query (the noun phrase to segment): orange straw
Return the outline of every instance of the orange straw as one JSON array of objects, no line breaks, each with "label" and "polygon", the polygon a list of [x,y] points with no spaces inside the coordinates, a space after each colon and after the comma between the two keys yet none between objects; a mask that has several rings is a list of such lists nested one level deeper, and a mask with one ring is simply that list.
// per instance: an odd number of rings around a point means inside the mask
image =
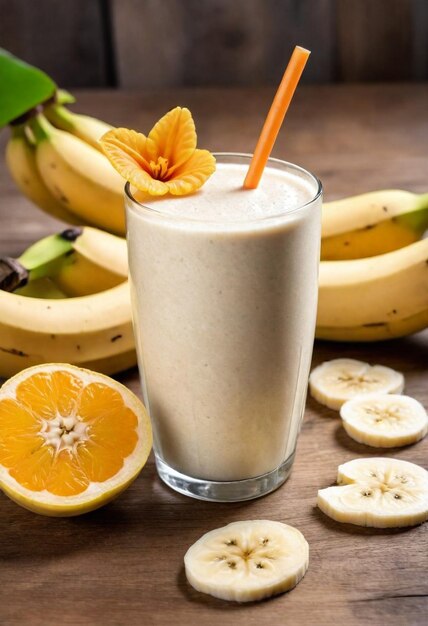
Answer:
[{"label": "orange straw", "polygon": [[275,96],[258,140],[243,186],[246,189],[255,189],[258,185],[284,119],[298,83],[311,52],[297,45],[293,52]]}]

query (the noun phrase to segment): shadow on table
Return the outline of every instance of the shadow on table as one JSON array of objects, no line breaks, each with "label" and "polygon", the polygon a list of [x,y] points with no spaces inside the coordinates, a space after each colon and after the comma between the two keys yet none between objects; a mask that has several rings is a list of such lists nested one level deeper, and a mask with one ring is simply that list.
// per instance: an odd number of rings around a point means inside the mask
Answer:
[{"label": "shadow on table", "polygon": [[417,443],[399,447],[382,448],[369,446],[358,442],[351,438],[346,432],[341,423],[337,427],[334,433],[334,436],[338,444],[342,447],[356,454],[367,457],[371,456],[375,457],[384,456],[392,456],[403,450],[413,447]]},{"label": "shadow on table", "polygon": [[131,487],[114,501],[94,511],[80,516],[64,518],[52,518],[35,514],[20,507],[4,496],[1,501],[0,534],[3,560],[30,560],[34,562],[56,558],[61,555],[83,551],[87,553],[108,551],[114,546],[127,550],[138,544],[143,547],[147,537],[160,544],[175,534],[187,534],[189,539],[183,541],[183,545],[193,542],[195,526],[208,527],[214,528],[247,517],[246,509],[251,506],[251,502],[225,504],[200,501],[178,494],[163,484],[157,476],[154,465],[150,463]]},{"label": "shadow on table", "polygon": [[[428,361],[428,331],[424,331],[417,334],[403,338],[377,342],[333,342],[321,340],[316,340],[314,346],[312,368],[324,361],[336,358],[351,358],[384,365],[400,370],[410,371],[415,370],[427,371]],[[405,362],[406,367],[402,367]]]},{"label": "shadow on table", "polygon": [[240,603],[222,600],[206,594],[196,591],[187,580],[184,567],[183,565],[178,573],[176,578],[177,586],[180,592],[185,598],[189,602],[203,606],[206,606],[219,611],[243,611],[250,608],[254,609],[255,606],[262,608],[265,604],[271,606],[272,602],[284,600],[284,596],[287,596],[289,592],[279,594],[275,597],[266,598],[260,601]]}]

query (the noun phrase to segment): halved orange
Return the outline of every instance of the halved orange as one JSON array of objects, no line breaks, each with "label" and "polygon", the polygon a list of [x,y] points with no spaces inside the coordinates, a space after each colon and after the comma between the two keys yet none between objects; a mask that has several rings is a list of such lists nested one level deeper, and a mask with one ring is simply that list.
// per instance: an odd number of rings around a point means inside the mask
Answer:
[{"label": "halved orange", "polygon": [[7,381],[0,390],[0,486],[9,497],[26,508],[41,514],[56,516],[76,515],[95,509],[114,498],[135,479],[145,464],[152,445],[152,433],[149,417],[142,403],[129,389],[107,376],[66,364],[42,364],[22,371]]}]

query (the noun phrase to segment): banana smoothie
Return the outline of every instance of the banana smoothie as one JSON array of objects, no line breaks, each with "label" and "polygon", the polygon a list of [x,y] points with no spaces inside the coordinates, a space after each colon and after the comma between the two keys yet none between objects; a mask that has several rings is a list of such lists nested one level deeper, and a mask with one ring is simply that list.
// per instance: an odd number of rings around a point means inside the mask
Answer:
[{"label": "banana smoothie", "polygon": [[199,192],[187,196],[150,198],[148,202],[128,193],[127,214],[130,277],[138,355],[145,399],[154,426],[156,459],[163,480],[166,468],[197,481],[244,481],[274,472],[288,463],[286,472],[269,491],[285,480],[290,469],[304,407],[315,328],[319,255],[321,194],[319,181],[306,170],[270,158],[258,189],[245,191],[242,187],[250,158],[240,155],[217,155],[217,170]]}]

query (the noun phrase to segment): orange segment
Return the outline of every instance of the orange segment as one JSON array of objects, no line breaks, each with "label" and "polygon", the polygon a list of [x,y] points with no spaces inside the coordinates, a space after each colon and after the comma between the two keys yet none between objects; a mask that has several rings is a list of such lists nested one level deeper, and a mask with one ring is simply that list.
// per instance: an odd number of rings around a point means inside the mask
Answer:
[{"label": "orange segment", "polygon": [[[126,408],[123,401],[121,394],[114,389],[102,383],[91,383],[86,386],[80,398],[78,410],[79,417],[86,422],[94,421],[102,417],[111,415],[117,417],[118,412],[122,411]],[[132,425],[135,429],[137,422],[136,417]]]},{"label": "orange segment", "polygon": [[106,447],[114,448],[122,457],[126,457],[131,453],[135,446],[138,438],[135,430],[136,424],[136,416],[131,410],[123,408],[120,415],[120,420],[117,419],[118,416],[112,413],[101,416],[96,420],[90,424],[89,431],[91,439],[100,445]]},{"label": "orange segment", "polygon": [[120,452],[116,452],[109,446],[105,447],[94,441],[90,440],[78,447],[77,452],[77,456],[80,466],[90,481],[97,482],[102,482],[114,476],[123,466],[123,456]]},{"label": "orange segment", "polygon": [[0,430],[1,442],[5,438],[36,433],[41,429],[41,421],[36,418],[34,414],[29,411],[13,399],[5,399],[0,402]]},{"label": "orange segment", "polygon": [[24,487],[33,491],[40,491],[46,488],[48,478],[54,459],[54,449],[50,446],[42,446],[14,466],[10,471],[10,475]]},{"label": "orange segment", "polygon": [[45,440],[41,437],[33,437],[25,435],[11,438],[0,441],[0,464],[8,468],[12,468],[26,458],[34,454],[43,444]]},{"label": "orange segment", "polygon": [[40,429],[40,422],[29,412],[14,400],[10,399],[6,399],[0,402],[0,463],[9,468],[13,466],[22,459],[29,455],[43,444],[43,438],[36,436]]},{"label": "orange segment", "polygon": [[[137,475],[147,459],[152,443],[150,422],[142,404],[129,390],[108,377],[67,365],[41,365],[23,371],[0,388],[0,467],[7,471],[0,472],[1,488],[14,499],[28,508],[44,513],[72,515],[96,508],[125,488]],[[96,489],[87,489],[95,482]]]},{"label": "orange segment", "polygon": [[89,481],[86,475],[82,469],[74,453],[68,450],[64,450],[56,455],[50,470],[46,485],[47,490],[53,494],[63,496],[70,496],[79,494],[86,490],[89,485]]},{"label": "orange segment", "polygon": [[48,420],[54,418],[58,414],[63,416],[67,416],[71,414],[75,408],[76,401],[84,385],[81,380],[68,372],[59,370],[54,372],[35,374],[18,385],[16,392],[16,397],[18,401],[31,410],[33,414]]},{"label": "orange segment", "polygon": [[122,398],[119,393],[105,385],[96,383],[87,386],[81,396],[79,408],[79,416],[85,421],[90,421],[88,432],[91,439],[100,445],[112,448],[124,457],[128,456],[135,447],[137,440],[137,418],[134,412],[125,406]]}]

